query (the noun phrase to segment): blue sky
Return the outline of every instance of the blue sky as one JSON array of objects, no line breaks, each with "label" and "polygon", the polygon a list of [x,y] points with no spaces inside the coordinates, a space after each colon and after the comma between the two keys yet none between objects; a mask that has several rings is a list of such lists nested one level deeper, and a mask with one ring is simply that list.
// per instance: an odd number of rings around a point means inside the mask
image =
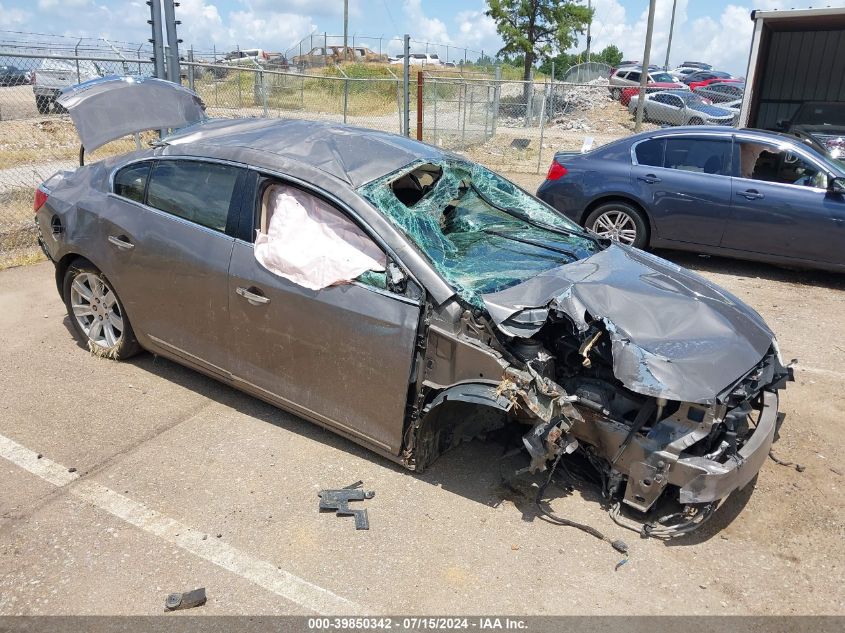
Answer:
[{"label": "blue sky", "polygon": [[[192,44],[199,49],[232,49],[236,43],[243,47],[260,46],[269,50],[284,51],[312,32],[342,33],[342,0],[182,0],[176,14],[182,21],[180,34],[186,45]],[[382,47],[396,52],[400,43],[388,41],[408,31],[416,40],[450,44],[450,57],[455,57],[455,47],[495,52],[502,45],[490,20],[484,16],[485,0],[351,0],[350,34],[385,38]],[[732,72],[744,73],[751,33],[750,10],[809,6],[809,0],[677,0],[676,26],[670,62],[675,63],[688,59],[707,61]],[[149,9],[143,0],[0,0],[0,30],[15,30],[81,37],[100,37],[129,42],[143,42],[149,37]],[[614,43],[622,49],[627,59],[641,59],[648,0],[592,0],[596,10],[593,31],[595,49]],[[652,58],[662,64],[665,54],[672,0],[658,0]],[[824,0],[816,5],[845,6],[845,0]],[[376,49],[378,39],[366,43]],[[435,50],[443,57],[445,46]]]}]

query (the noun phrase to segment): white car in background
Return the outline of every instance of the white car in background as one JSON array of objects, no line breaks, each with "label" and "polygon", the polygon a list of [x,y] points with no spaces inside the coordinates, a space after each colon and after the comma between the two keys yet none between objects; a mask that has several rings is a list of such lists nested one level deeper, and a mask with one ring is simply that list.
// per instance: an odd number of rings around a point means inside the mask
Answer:
[{"label": "white car in background", "polygon": [[[409,65],[417,65],[440,66],[444,64],[440,59],[437,54],[421,53],[411,53],[409,57]],[[404,65],[404,54],[400,54],[390,59],[390,63],[397,65]]]},{"label": "white car in background", "polygon": [[48,114],[51,110],[62,89],[104,76],[103,72],[98,64],[90,60],[74,60],[45,58],[33,74],[32,85],[37,109],[40,114]]}]

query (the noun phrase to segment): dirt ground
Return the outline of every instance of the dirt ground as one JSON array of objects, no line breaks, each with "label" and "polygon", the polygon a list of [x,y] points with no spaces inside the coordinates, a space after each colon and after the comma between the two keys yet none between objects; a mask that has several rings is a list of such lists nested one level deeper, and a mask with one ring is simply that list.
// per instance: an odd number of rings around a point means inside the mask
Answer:
[{"label": "dirt ground", "polygon": [[[590,489],[553,489],[552,507],[557,513],[591,525],[631,545],[630,560],[615,571],[620,555],[587,534],[543,522],[532,505],[537,479],[513,476],[525,463],[524,455],[508,456],[496,440],[470,442],[447,454],[423,475],[409,473],[344,439],[175,364],[145,354],[123,364],[93,357],[73,341],[49,262],[0,272],[0,478],[0,614],[159,614],[166,593],[205,585],[210,598],[201,614],[410,613],[621,614],[845,614],[845,569],[841,549],[845,528],[843,385],[845,378],[845,280],[840,276],[668,252],[659,253],[720,283],[759,310],[777,334],[785,357],[799,359],[795,381],[785,392],[780,406],[787,416],[774,450],[780,458],[802,464],[803,472],[766,461],[756,484],[733,496],[702,531],[675,541],[643,540],[613,524]],[[372,528],[366,533],[352,530],[351,520],[317,512],[317,491],[362,479],[377,495],[366,503]]]}]

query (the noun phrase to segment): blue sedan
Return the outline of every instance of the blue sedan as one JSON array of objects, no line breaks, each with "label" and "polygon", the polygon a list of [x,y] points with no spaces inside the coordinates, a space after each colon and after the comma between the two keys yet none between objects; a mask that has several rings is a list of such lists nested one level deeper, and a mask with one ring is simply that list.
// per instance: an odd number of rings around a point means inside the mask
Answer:
[{"label": "blue sedan", "polygon": [[845,170],[842,165],[789,136],[750,129],[686,127],[653,131],[629,137],[586,153],[558,152],[537,195],[571,219],[602,236],[641,248],[672,248],[782,264],[845,271]]}]

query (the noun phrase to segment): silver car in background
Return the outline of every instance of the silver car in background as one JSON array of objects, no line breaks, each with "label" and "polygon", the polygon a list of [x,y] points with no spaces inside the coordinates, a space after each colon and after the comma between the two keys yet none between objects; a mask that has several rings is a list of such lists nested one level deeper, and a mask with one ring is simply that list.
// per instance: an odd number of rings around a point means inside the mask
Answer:
[{"label": "silver car in background", "polygon": [[[730,125],[734,123],[736,117],[735,113],[725,108],[713,105],[710,101],[688,90],[673,90],[646,94],[643,109],[643,116],[645,120],[681,126],[710,124],[715,125]],[[639,97],[636,95],[631,98],[628,107],[630,113],[635,113]]]},{"label": "silver car in background", "polygon": [[741,100],[745,91],[745,83],[725,82],[723,83],[713,83],[703,86],[694,88],[693,92],[717,104],[721,104],[738,100]]}]

